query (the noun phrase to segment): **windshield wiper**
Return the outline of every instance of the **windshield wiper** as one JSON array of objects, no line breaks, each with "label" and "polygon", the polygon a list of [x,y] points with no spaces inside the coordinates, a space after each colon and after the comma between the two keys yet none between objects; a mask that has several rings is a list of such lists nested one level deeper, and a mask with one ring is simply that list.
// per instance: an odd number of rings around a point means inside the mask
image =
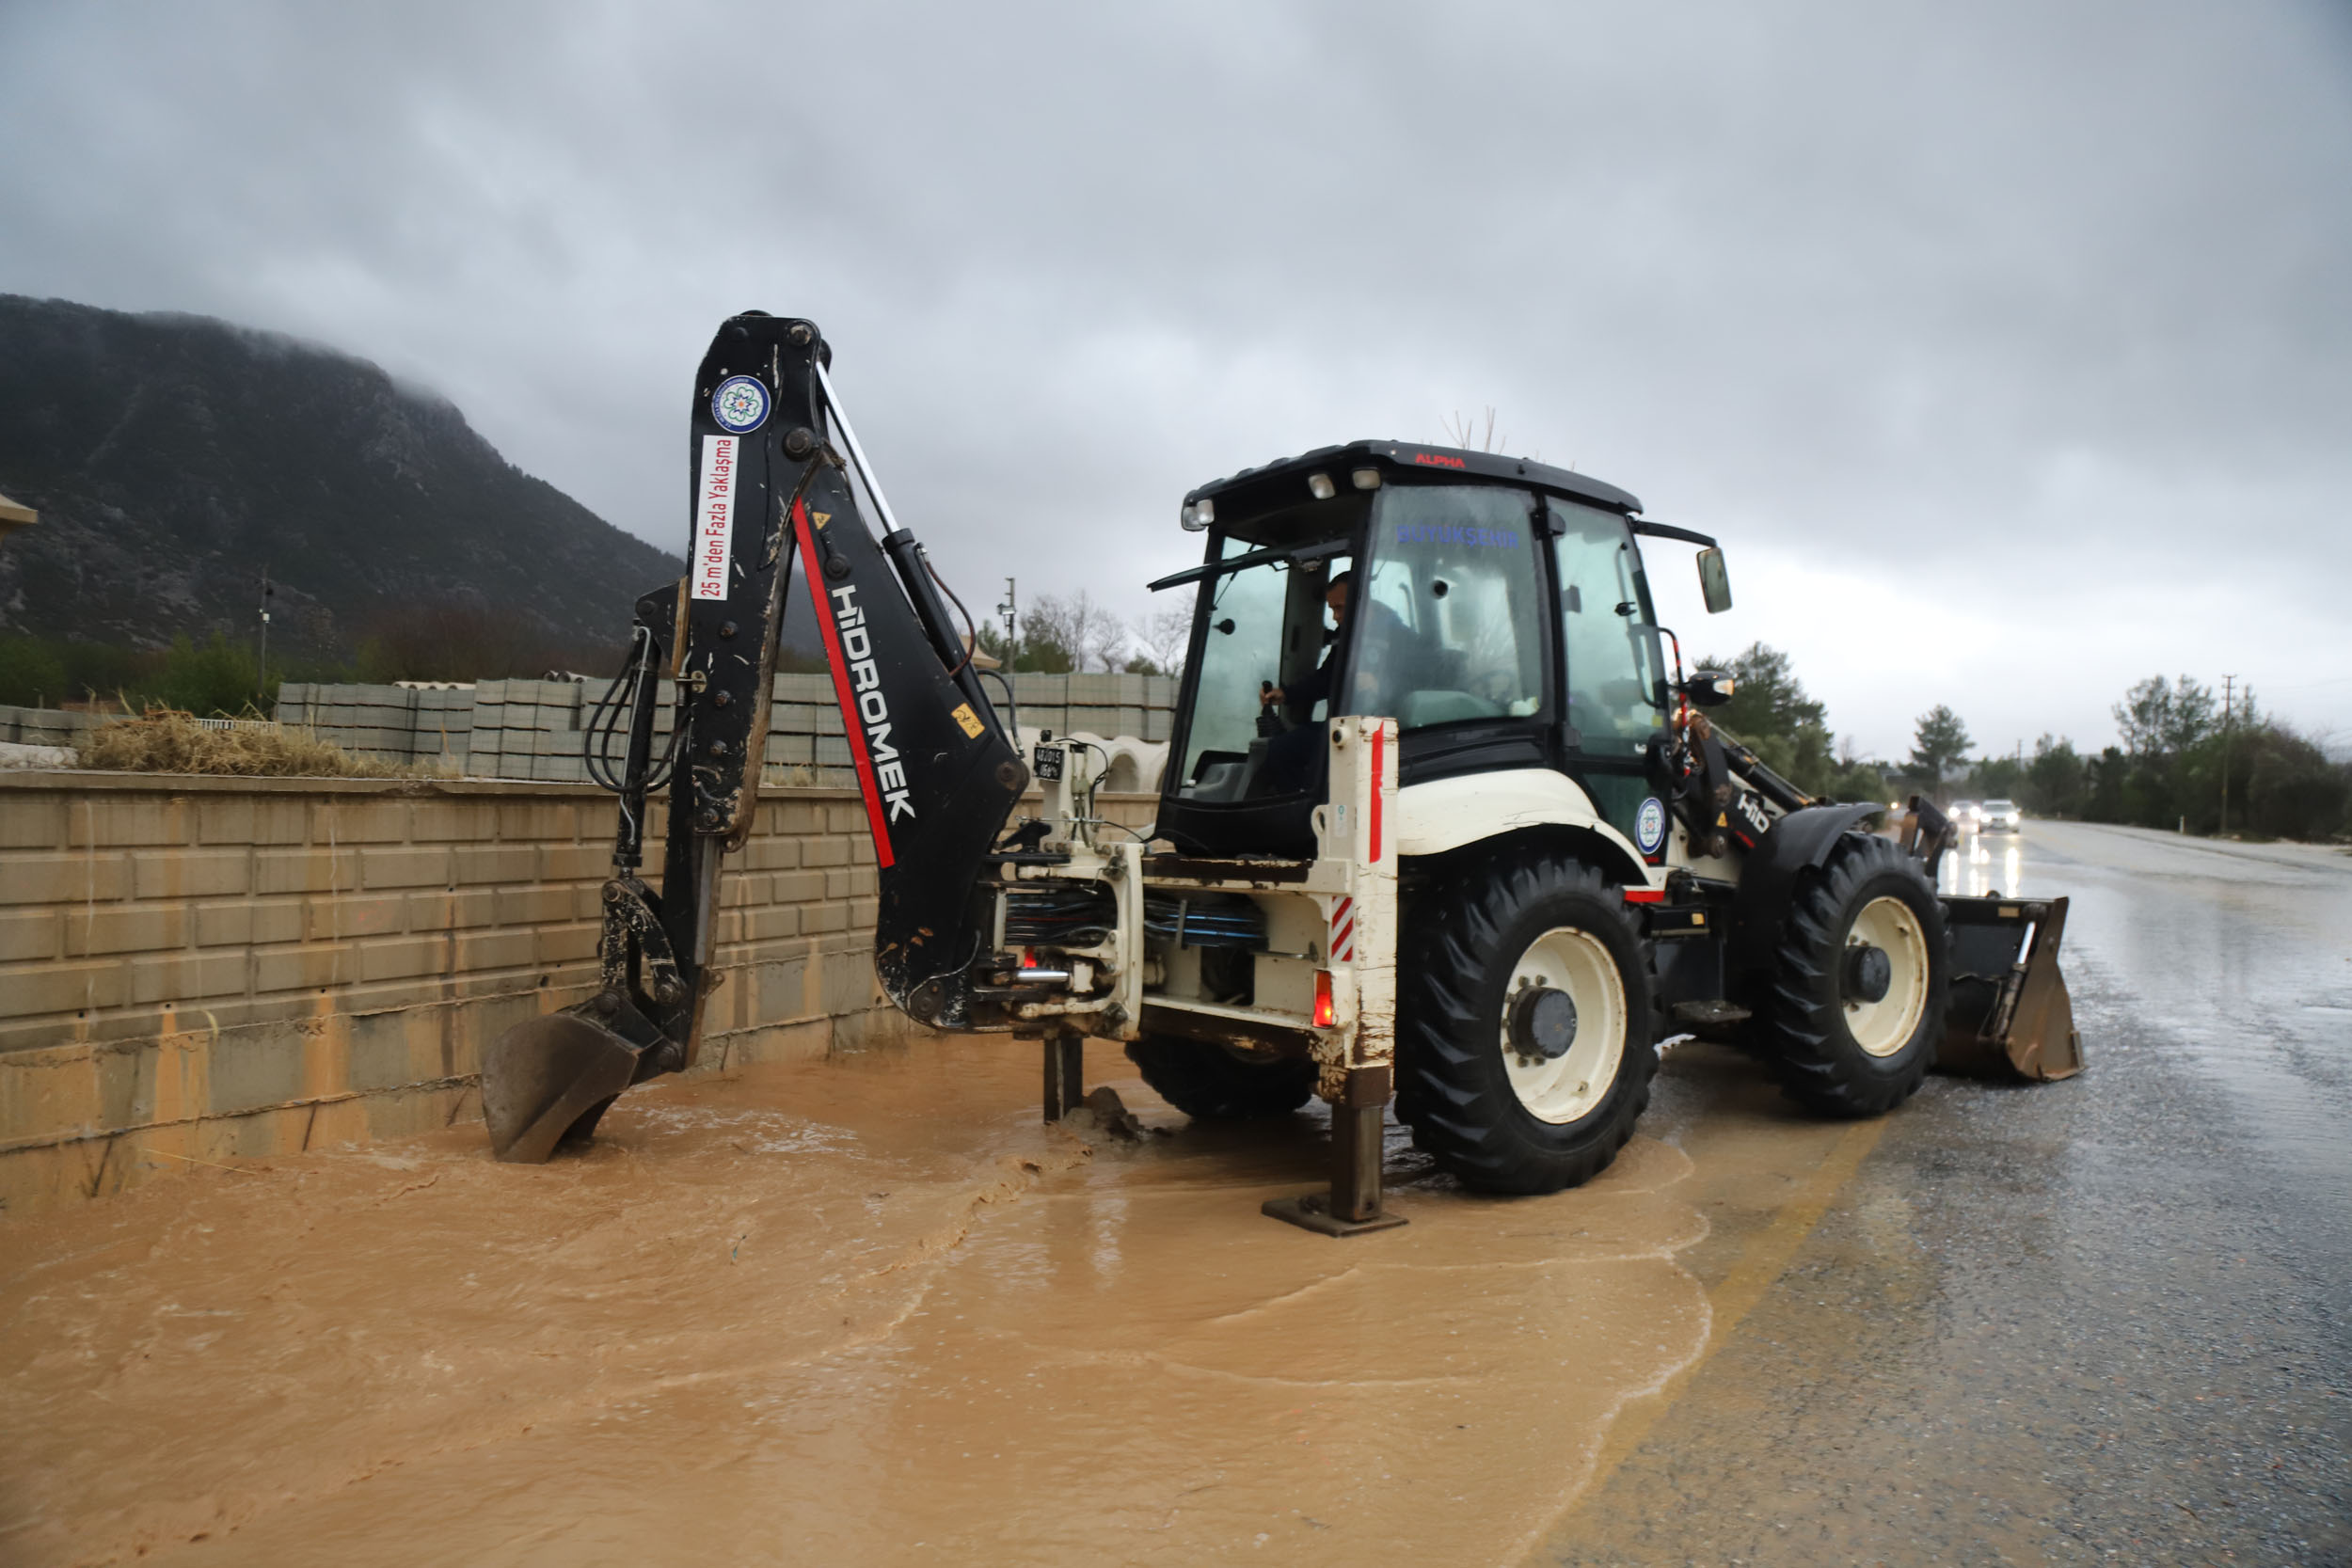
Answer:
[{"label": "windshield wiper", "polygon": [[1284,560],[1293,564],[1304,564],[1347,552],[1351,546],[1349,540],[1342,539],[1297,546],[1267,546],[1237,556],[1191,567],[1160,578],[1148,585],[1148,591],[1155,592],[1278,560]]}]

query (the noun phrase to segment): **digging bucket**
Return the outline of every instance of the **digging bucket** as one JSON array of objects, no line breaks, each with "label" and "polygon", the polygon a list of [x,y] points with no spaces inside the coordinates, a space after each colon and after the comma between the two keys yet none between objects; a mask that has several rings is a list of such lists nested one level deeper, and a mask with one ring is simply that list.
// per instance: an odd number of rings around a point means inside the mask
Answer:
[{"label": "digging bucket", "polygon": [[482,1097],[485,1122],[496,1159],[511,1163],[544,1163],[562,1143],[586,1141],[608,1104],[634,1081],[642,1060],[641,1052],[610,1029],[571,1010],[532,1019],[508,1028],[489,1047],[482,1062]]},{"label": "digging bucket", "polygon": [[1937,1065],[1942,1071],[2045,1083],[2074,1076],[2084,1066],[2068,990],[2058,960],[2068,905],[2066,897],[2042,900],[1943,896],[1951,960],[1949,1006]]}]

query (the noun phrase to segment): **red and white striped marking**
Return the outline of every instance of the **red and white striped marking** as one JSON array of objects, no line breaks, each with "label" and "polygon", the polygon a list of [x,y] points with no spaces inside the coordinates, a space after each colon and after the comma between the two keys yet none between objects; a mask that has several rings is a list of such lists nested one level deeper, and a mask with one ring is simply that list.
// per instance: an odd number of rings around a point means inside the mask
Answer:
[{"label": "red and white striped marking", "polygon": [[1343,895],[1335,901],[1330,917],[1329,957],[1331,961],[1353,961],[1355,924],[1351,898]]}]

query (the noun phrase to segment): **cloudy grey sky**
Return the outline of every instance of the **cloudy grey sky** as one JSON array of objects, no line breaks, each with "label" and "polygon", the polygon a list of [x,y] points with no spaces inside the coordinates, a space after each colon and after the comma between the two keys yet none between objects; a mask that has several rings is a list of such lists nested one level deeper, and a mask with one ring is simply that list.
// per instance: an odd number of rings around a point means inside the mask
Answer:
[{"label": "cloudy grey sky", "polygon": [[1724,536],[1740,605],[1708,625],[1681,549],[1658,551],[1652,575],[1690,652],[1777,643],[1863,752],[1899,755],[1921,709],[1949,701],[1990,751],[2050,731],[2104,743],[2115,695],[2151,671],[2249,678],[2274,711],[2352,740],[2352,7],[2314,0],[2025,4],[1030,6],[0,4],[0,291],[223,316],[344,347],[447,395],[511,458],[647,539],[683,548],[685,411],[693,366],[719,319],[744,307],[815,317],[836,347],[835,378],[897,508],[971,600],[1083,587],[1131,615],[1149,609],[1140,582],[1198,555],[1173,516],[1184,488],[1248,463],[1357,436],[1435,439],[1448,415],[1493,406],[1512,446],[1633,489],[1655,515]]}]

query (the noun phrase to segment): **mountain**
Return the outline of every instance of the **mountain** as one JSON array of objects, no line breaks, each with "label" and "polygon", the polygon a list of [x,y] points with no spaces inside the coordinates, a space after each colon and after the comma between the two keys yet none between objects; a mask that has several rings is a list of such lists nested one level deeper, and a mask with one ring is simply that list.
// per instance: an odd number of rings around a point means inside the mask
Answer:
[{"label": "mountain", "polygon": [[682,574],[683,562],[609,524],[558,490],[507,463],[446,401],[395,382],[375,365],[326,348],[191,315],[125,313],[0,293],[0,491],[39,510],[40,521],[0,546],[0,631],[158,648],[178,634],[252,636],[264,568],[277,585],[271,657],[346,658],[367,640],[417,640],[420,626],[496,628],[507,662],[583,658],[622,645],[636,595]]}]

